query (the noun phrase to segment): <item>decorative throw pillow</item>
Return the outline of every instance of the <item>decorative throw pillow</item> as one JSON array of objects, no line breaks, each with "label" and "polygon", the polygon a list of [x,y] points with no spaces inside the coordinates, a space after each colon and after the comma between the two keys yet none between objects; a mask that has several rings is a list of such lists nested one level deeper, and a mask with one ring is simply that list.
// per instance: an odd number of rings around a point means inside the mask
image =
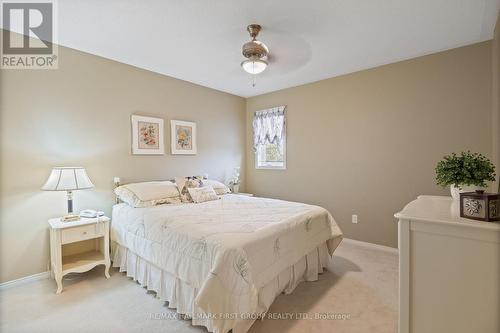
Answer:
[{"label": "decorative throw pillow", "polygon": [[188,202],[193,202],[193,201],[190,194],[188,190],[190,188],[198,188],[203,186],[203,184],[202,180],[195,177],[186,177],[184,178],[176,178],[175,181],[176,184],[180,193],[180,197],[181,201],[185,203]]},{"label": "decorative throw pillow", "polygon": [[136,208],[148,207],[160,204],[169,203],[181,203],[180,193],[176,185],[169,181],[156,181],[154,182],[149,182],[133,183],[120,186],[115,189],[115,193],[120,200]]},{"label": "decorative throw pillow", "polygon": [[219,199],[219,197],[211,186],[206,186],[204,187],[192,188],[188,188],[188,191],[194,203],[200,203]]},{"label": "decorative throw pillow", "polygon": [[225,194],[230,193],[230,189],[224,184],[223,183],[216,180],[205,179],[203,182],[204,186],[212,186],[217,195],[221,195]]}]

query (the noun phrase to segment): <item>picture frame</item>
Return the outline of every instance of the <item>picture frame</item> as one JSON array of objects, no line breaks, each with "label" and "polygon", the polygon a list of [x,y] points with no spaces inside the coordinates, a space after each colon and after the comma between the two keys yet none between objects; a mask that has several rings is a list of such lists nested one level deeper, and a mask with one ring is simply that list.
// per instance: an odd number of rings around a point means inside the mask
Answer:
[{"label": "picture frame", "polygon": [[174,155],[193,155],[197,154],[197,142],[196,123],[194,122],[175,120],[170,120],[171,128],[171,153]]},{"label": "picture frame", "polygon": [[132,136],[132,155],[164,155],[164,120],[161,118],[133,115],[131,116]]}]

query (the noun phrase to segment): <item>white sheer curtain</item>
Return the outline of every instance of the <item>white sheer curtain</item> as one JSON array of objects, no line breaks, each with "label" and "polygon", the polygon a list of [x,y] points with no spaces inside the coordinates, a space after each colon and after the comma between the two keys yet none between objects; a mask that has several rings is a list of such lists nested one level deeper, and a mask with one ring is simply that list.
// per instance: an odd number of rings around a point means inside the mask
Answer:
[{"label": "white sheer curtain", "polygon": [[261,145],[270,144],[276,144],[282,153],[285,133],[285,105],[272,108],[255,112],[253,123],[253,147],[256,152]]}]

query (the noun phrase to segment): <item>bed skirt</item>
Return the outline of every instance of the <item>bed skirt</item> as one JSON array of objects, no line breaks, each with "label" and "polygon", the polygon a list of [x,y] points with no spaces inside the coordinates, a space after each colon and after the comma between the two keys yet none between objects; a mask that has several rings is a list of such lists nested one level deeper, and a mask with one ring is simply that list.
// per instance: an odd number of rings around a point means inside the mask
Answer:
[{"label": "bed skirt", "polygon": [[[206,327],[209,332],[220,333],[214,325],[214,320],[205,314],[195,303],[198,290],[171,274],[144,259],[125,247],[112,241],[112,251],[113,267],[119,267],[120,272],[126,272],[127,276],[132,278],[148,290],[155,292],[158,299],[168,302],[168,307],[191,319],[193,325],[200,325]],[[319,274],[323,272],[323,268],[327,266],[330,259],[326,243],[322,244],[306,255],[293,265],[285,269],[272,280],[259,289],[257,314],[262,314],[267,311],[277,296],[281,293],[290,294],[301,281],[316,281]],[[250,319],[239,319],[232,329],[233,333],[246,333],[256,319],[253,313]]]}]

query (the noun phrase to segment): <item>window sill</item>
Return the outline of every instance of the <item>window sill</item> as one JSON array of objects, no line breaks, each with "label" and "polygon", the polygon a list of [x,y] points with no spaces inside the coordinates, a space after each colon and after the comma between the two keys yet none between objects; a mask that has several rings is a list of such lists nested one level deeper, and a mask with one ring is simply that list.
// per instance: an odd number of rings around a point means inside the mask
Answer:
[{"label": "window sill", "polygon": [[255,169],[264,170],[286,170],[286,166],[281,167],[280,165],[280,167],[276,166],[256,166]]}]

